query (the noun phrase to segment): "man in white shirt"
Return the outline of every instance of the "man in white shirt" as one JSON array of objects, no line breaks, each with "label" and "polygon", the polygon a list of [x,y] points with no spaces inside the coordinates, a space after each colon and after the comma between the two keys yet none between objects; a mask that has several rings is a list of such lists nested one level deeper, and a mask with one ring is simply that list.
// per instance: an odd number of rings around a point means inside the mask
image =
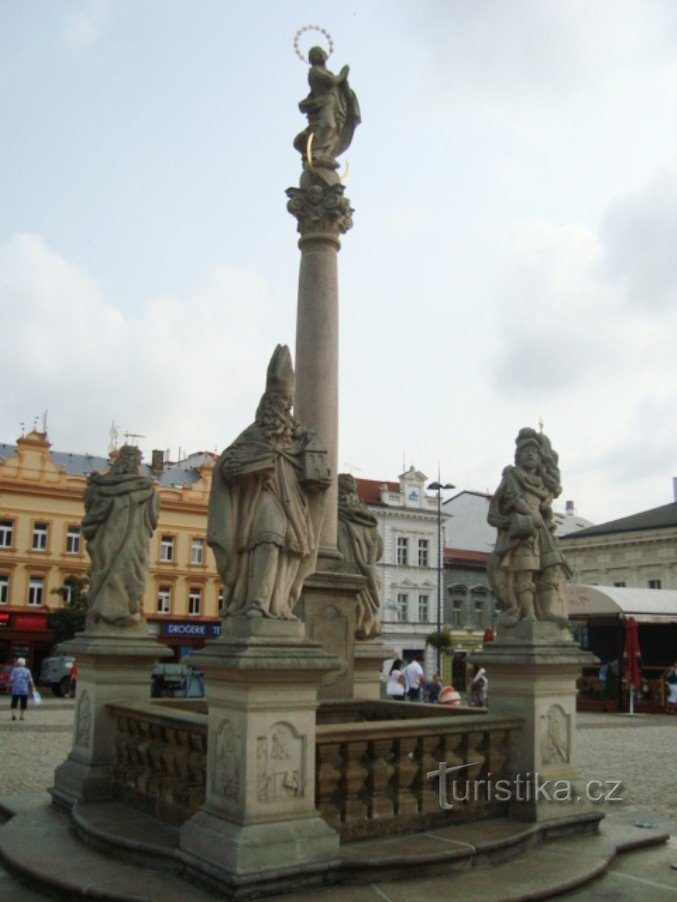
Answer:
[{"label": "man in white shirt", "polygon": [[424,681],[424,671],[421,662],[423,658],[421,654],[417,659],[412,660],[404,669],[405,684],[408,700],[413,701],[420,701],[420,689]]}]

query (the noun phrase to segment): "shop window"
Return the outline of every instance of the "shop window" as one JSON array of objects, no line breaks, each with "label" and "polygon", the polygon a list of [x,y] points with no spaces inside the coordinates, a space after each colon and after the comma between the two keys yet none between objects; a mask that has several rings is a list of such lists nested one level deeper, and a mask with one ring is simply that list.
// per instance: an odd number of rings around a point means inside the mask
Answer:
[{"label": "shop window", "polygon": [[160,586],[158,591],[157,606],[157,613],[166,614],[170,613],[171,609],[171,586]]},{"label": "shop window", "polygon": [[197,588],[191,588],[188,597],[188,615],[199,615],[201,606],[201,589]]},{"label": "shop window", "polygon": [[163,562],[172,562],[174,559],[174,537],[170,536],[162,536],[161,540],[160,555],[160,560]]},{"label": "shop window", "polygon": [[401,566],[406,566],[408,563],[408,552],[409,540],[405,537],[397,537],[397,564]]},{"label": "shop window", "polygon": [[418,595],[418,620],[421,622],[428,622],[429,618],[429,595]]},{"label": "shop window", "polygon": [[421,567],[429,567],[429,540],[419,539],[418,544],[418,565]]},{"label": "shop window", "polygon": [[44,585],[44,578],[40,577],[31,577],[29,581],[29,585],[28,604],[32,606],[41,606],[43,601]]},{"label": "shop window", "polygon": [[69,526],[67,531],[66,540],[66,554],[79,554],[80,550],[81,534],[80,527],[76,526]]},{"label": "shop window", "polygon": [[42,552],[47,550],[48,529],[48,525],[43,523],[36,523],[33,529],[32,546],[32,550]]},{"label": "shop window", "polygon": [[202,539],[192,539],[191,546],[191,564],[202,564],[204,559],[204,543]]},{"label": "shop window", "polygon": [[0,574],[0,604],[8,604],[9,588],[9,576],[6,574]]},{"label": "shop window", "polygon": [[14,521],[5,519],[0,521],[0,547],[5,548],[12,547],[13,541],[13,531]]}]

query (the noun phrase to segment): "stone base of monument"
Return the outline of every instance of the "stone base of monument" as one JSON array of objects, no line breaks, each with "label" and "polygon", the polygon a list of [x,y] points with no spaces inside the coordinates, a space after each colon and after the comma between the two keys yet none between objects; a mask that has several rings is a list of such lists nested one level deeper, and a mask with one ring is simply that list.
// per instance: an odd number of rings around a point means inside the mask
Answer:
[{"label": "stone base of monument", "polygon": [[315,738],[318,685],[324,675],[339,668],[340,662],[305,637],[303,622],[237,618],[225,619],[222,637],[189,657],[187,662],[205,671],[209,689],[208,732],[205,800],[198,812],[181,826],[180,846],[190,868],[228,883],[235,876],[330,860],[339,848],[339,835],[320,818],[315,806]]},{"label": "stone base of monument", "polygon": [[107,709],[109,703],[118,702],[147,701],[150,696],[150,672],[154,663],[172,654],[170,650],[149,638],[144,623],[137,627],[120,631],[104,627],[77,634],[75,638],[62,646],[78,661],[78,672],[73,741],[72,749],[65,762],[56,769],[54,786],[50,790],[55,806],[69,808],[77,801],[101,801],[113,798],[112,773],[116,750],[115,745],[116,732],[114,719]]},{"label": "stone base of monument", "polygon": [[335,671],[324,674],[320,681],[317,695],[321,700],[353,698],[353,668],[355,640],[357,598],[365,583],[365,578],[342,562],[321,558],[318,562],[318,570],[306,579],[300,600],[294,612],[306,623],[306,634],[310,640],[319,644],[325,652],[339,659],[340,667]]},{"label": "stone base of monument", "polygon": [[510,805],[510,818],[532,822],[584,820],[586,811],[590,811],[592,822],[600,816],[593,813],[575,768],[576,704],[576,680],[583,665],[595,664],[595,657],[577,646],[564,622],[524,621],[506,630],[481,652],[472,656],[472,661],[485,667],[489,683],[488,704],[491,715],[521,717],[524,725],[514,738],[512,771],[515,776]]},{"label": "stone base of monument", "polygon": [[355,640],[353,675],[354,699],[377,700],[381,698],[381,674],[384,661],[395,657],[395,652],[380,638],[369,640]]}]

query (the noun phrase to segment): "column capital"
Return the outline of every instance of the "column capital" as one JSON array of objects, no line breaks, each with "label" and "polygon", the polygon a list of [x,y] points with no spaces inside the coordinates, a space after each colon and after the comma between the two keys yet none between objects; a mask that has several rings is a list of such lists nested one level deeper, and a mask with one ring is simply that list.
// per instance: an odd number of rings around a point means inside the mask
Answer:
[{"label": "column capital", "polygon": [[332,240],[338,244],[338,236],[348,231],[353,226],[352,217],[353,210],[348,199],[344,195],[344,186],[340,184],[330,185],[314,184],[308,187],[290,188],[285,191],[288,197],[287,209],[298,221],[298,231],[303,239],[322,238]]}]

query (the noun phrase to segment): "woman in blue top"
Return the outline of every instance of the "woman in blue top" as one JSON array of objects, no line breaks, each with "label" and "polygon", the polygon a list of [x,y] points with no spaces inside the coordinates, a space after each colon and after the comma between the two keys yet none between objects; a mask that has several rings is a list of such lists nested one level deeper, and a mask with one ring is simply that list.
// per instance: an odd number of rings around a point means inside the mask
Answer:
[{"label": "woman in blue top", "polygon": [[35,687],[30,671],[26,666],[25,658],[19,657],[10,675],[12,699],[11,700],[12,720],[16,720],[16,709],[20,704],[20,714],[19,719],[23,720],[25,715],[29,690],[33,691]]}]

